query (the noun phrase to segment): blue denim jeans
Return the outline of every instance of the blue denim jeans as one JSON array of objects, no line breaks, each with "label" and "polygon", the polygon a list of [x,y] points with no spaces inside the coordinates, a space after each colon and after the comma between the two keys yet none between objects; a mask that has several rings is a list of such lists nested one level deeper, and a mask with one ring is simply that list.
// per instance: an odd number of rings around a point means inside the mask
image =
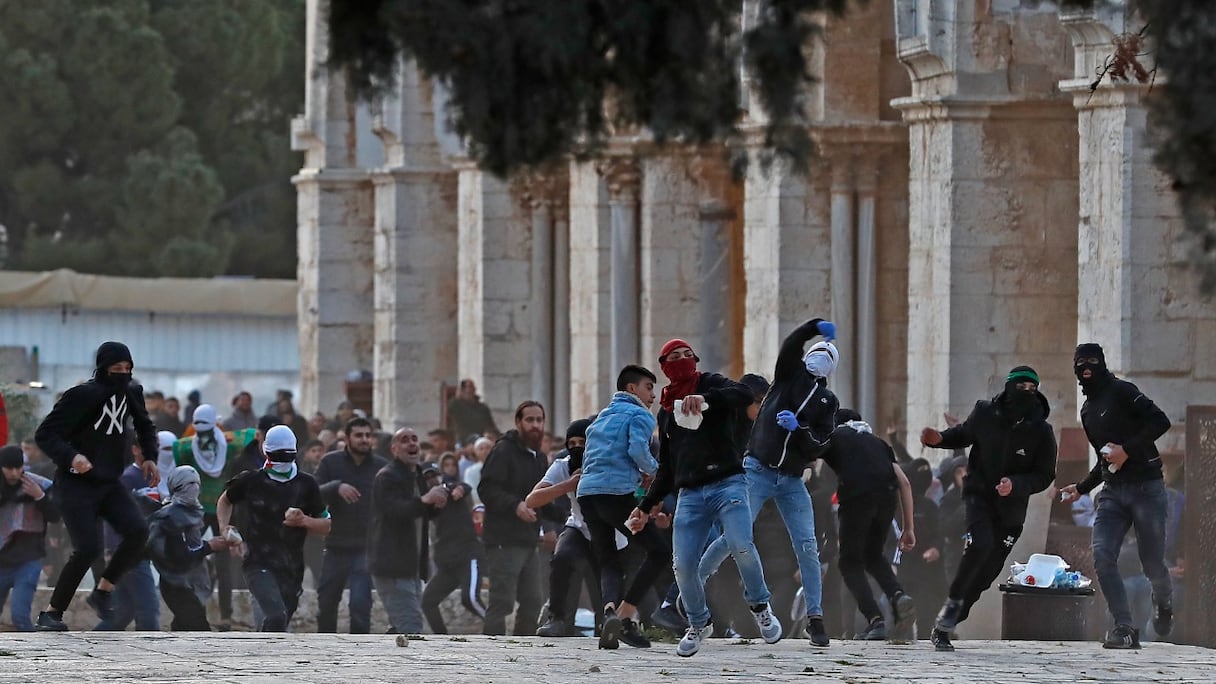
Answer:
[{"label": "blue denim jeans", "polygon": [[319,633],[332,633],[337,631],[337,613],[343,590],[349,585],[349,600],[350,634],[365,634],[369,633],[372,602],[372,582],[368,569],[366,552],[361,549],[354,550],[326,548],[324,552],[322,572],[317,592],[318,608],[317,624]]},{"label": "blue denim jeans", "polygon": [[419,634],[423,632],[423,615],[421,607],[421,597],[423,592],[422,581],[418,578],[396,578],[377,576],[373,580],[394,634]]},{"label": "blue denim jeans", "polygon": [[112,597],[113,619],[100,621],[95,627],[95,631],[124,631],[134,620],[136,631],[160,631],[160,608],[161,600],[150,561],[143,560],[138,562],[125,573],[115,585]]},{"label": "blue denim jeans", "polygon": [[[822,616],[822,578],[811,498],[805,484],[800,477],[785,474],[764,465],[756,458],[748,455],[744,460],[746,483],[752,520],[756,518],[764,504],[770,499],[774,499],[787,528],[800,570],[808,616]],[[701,561],[700,574],[703,583],[712,575],[731,552],[731,545],[724,536],[712,542]]]},{"label": "blue denim jeans", "polygon": [[705,583],[699,572],[706,541],[714,523],[721,523],[726,547],[734,558],[744,585],[744,596],[749,605],[768,603],[771,595],[764,578],[762,566],[753,542],[752,529],[753,516],[749,505],[746,478],[740,474],[696,488],[682,489],[679,494],[673,526],[674,568],[682,599],[690,625],[704,627],[711,619],[705,593]]},{"label": "blue denim jeans", "polygon": [[1136,532],[1139,556],[1144,573],[1151,584],[1153,593],[1159,602],[1167,603],[1172,601],[1172,582],[1164,560],[1165,528],[1167,512],[1167,498],[1164,481],[1158,479],[1142,482],[1105,485],[1099,497],[1092,535],[1095,569],[1112,618],[1117,625],[1134,625],[1133,617],[1124,583],[1118,568],[1118,556],[1126,534],[1133,527]]},{"label": "blue denim jeans", "polygon": [[11,594],[10,614],[13,626],[19,631],[34,631],[31,615],[32,604],[41,570],[42,560],[36,559],[26,563],[9,567],[0,567],[0,612],[2,612],[4,604]]}]

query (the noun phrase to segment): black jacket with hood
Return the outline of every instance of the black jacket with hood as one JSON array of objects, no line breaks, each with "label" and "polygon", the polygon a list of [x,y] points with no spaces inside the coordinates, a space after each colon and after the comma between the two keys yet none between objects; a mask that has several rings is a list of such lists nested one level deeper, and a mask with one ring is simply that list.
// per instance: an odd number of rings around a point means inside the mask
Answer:
[{"label": "black jacket with hood", "polygon": [[485,507],[483,538],[485,546],[536,546],[540,536],[541,516],[564,521],[549,505],[537,511],[538,521],[529,523],[520,519],[516,514],[518,504],[524,501],[533,488],[544,476],[548,468],[548,462],[544,453],[532,450],[523,443],[517,430],[513,429],[504,434],[496,443],[483,465],[478,493]]},{"label": "black jacket with hood", "polygon": [[[1050,409],[1046,397],[1035,391],[1042,409],[1042,415],[1032,415],[1020,420],[1015,419],[1005,404],[1006,391],[991,399],[978,401],[968,418],[960,424],[941,432],[941,441],[934,447],[942,449],[969,448],[967,475],[964,480],[963,497],[975,496],[989,501],[998,513],[1004,526],[1015,527],[1024,524],[1029,497],[1047,488],[1055,478],[1057,445],[1052,426],[1046,422]],[[1014,483],[1011,493],[1003,497],[997,493],[996,488],[1001,479],[1007,477]]]},{"label": "black jacket with hood", "polygon": [[394,458],[376,472],[372,483],[366,535],[368,567],[371,575],[394,578],[428,578],[430,565],[429,548],[429,521],[439,510],[420,499],[429,489],[420,467],[411,467]]},{"label": "black jacket with hood", "polygon": [[1108,442],[1121,445],[1129,457],[1116,472],[1111,473],[1105,460],[1100,456],[1085,480],[1078,484],[1078,491],[1084,495],[1101,483],[1127,483],[1162,479],[1162,460],[1154,442],[1170,429],[1170,420],[1162,410],[1132,383],[1118,378],[1108,372],[1105,383],[1101,381],[1086,389],[1087,397],[1081,409],[1081,420],[1087,436],[1095,451],[1100,451]]},{"label": "black jacket with hood", "polygon": [[[804,345],[818,335],[818,324],[823,320],[816,318],[808,321],[793,331],[783,342],[778,356],[771,387],[762,405],[748,444],[748,453],[768,466],[790,475],[799,476],[830,444],[831,435],[835,428],[835,414],[839,404],[836,396],[827,388],[826,381],[810,374],[803,363]],[[790,433],[776,423],[776,415],[785,409],[794,412],[798,418],[799,428]]]},{"label": "black jacket with hood", "polygon": [[[121,361],[131,361],[129,350],[122,343],[108,342],[100,346],[97,355],[97,367],[93,379],[68,389],[39,426],[35,434],[35,440],[40,449],[52,459],[58,468],[56,480],[67,483],[92,481],[117,482],[126,466],[127,444],[125,425],[127,417],[132,420],[142,454],[156,454],[158,450],[156,428],[149,417],[144,401],[143,387],[135,383],[116,381],[105,370],[110,366]],[[82,474],[72,472],[71,464],[77,453],[91,460],[92,469]]]},{"label": "black jacket with hood", "polygon": [[754,393],[747,386],[716,373],[702,373],[698,380],[696,393],[704,397],[709,407],[704,413],[703,422],[697,430],[688,430],[678,425],[673,414],[662,408],[657,417],[659,440],[658,468],[654,481],[640,504],[644,511],[663,501],[668,494],[684,488],[700,487],[744,472],[742,461],[742,435],[738,433],[747,423],[744,411],[755,401]]}]

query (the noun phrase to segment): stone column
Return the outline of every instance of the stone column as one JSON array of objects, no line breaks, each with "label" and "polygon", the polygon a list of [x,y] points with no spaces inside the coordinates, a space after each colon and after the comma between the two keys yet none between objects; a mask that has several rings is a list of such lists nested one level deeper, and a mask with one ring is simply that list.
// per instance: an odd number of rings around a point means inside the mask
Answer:
[{"label": "stone column", "polygon": [[701,263],[700,276],[700,326],[697,351],[703,368],[725,373],[732,362],[730,336],[735,325],[734,308],[731,304],[731,288],[729,222],[735,215],[734,211],[720,199],[706,198],[700,202],[698,209]]},{"label": "stone column", "polygon": [[748,168],[744,184],[744,271],[746,283],[746,315],[743,338],[744,370],[763,374],[770,379],[783,337],[808,318],[824,317],[830,313],[831,238],[829,200],[830,180],[817,166],[806,176],[798,176],[780,163],[774,163],[767,171],[754,161]]},{"label": "stone column", "polygon": [[434,138],[430,85],[411,64],[405,64],[395,96],[381,103],[379,113],[373,117],[372,128],[385,146],[386,165],[374,172],[376,209],[375,278],[375,357],[374,394],[375,412],[389,431],[406,425],[424,429],[441,424],[443,407],[440,385],[456,373],[457,302],[457,277],[450,265],[457,260],[456,173],[441,162],[438,145]]},{"label": "stone column", "polygon": [[572,413],[571,396],[572,377],[571,372],[572,329],[571,324],[571,259],[570,228],[568,204],[570,191],[568,185],[559,187],[553,200],[553,274],[552,278],[553,340],[552,362],[553,366],[553,387],[551,417],[554,434],[559,434],[572,420],[583,415]]},{"label": "stone column", "polygon": [[1185,458],[1187,474],[1185,497],[1186,512],[1183,531],[1186,554],[1187,605],[1179,611],[1185,622],[1182,636],[1188,643],[1216,649],[1216,613],[1206,609],[1203,601],[1189,598],[1216,596],[1216,506],[1216,441],[1216,406],[1188,406],[1186,413],[1187,436]]},{"label": "stone column", "polygon": [[1071,264],[1077,246],[1075,231],[1064,229],[1076,214],[1075,118],[1067,104],[1054,100],[1029,103],[949,100],[919,101],[909,98],[898,102],[909,125],[910,153],[907,437],[913,444],[923,426],[940,426],[944,410],[965,417],[976,399],[992,396],[1003,387],[1004,376],[1013,365],[1029,364],[1038,370],[1055,415],[1074,415],[1074,383],[1069,362],[1074,337],[1070,321],[1075,316],[1077,280]]},{"label": "stone column", "polygon": [[[1062,90],[1071,93],[1078,115],[1080,190],[1077,267],[1079,284],[1077,342],[1093,341],[1102,344],[1111,370],[1131,378],[1176,421],[1182,418],[1188,403],[1210,397],[1216,389],[1216,360],[1207,341],[1216,336],[1216,310],[1199,297],[1196,276],[1187,264],[1187,250],[1193,248],[1168,178],[1154,166],[1147,125],[1151,85],[1104,80],[1095,91],[1090,88],[1096,70],[1109,58],[1115,34],[1140,31],[1138,25],[1127,26],[1121,11],[1067,14],[1061,21],[1072,37],[1075,50],[1075,78],[1059,83]],[[1151,50],[1142,57],[1151,70]]]},{"label": "stone column", "polygon": [[835,343],[840,353],[839,363],[831,382],[832,389],[839,399],[841,406],[857,408],[857,390],[855,368],[859,367],[857,326],[856,245],[857,241],[853,168],[852,154],[837,152],[831,159],[832,182],[830,199],[831,225],[831,257],[830,318],[836,324],[838,337]]},{"label": "stone column", "polygon": [[611,345],[610,366],[615,373],[626,364],[639,362],[640,324],[640,293],[638,215],[638,202],[640,167],[636,159],[629,157],[615,157],[599,164],[599,171],[607,181],[610,199],[611,223],[610,260],[611,268]]},{"label": "stone column", "polygon": [[305,152],[304,168],[292,179],[298,194],[298,261],[301,392],[297,405],[304,414],[321,409],[329,414],[345,396],[344,379],[349,372],[373,367],[373,187],[366,171],[356,166],[357,139],[355,105],[342,74],[326,70],[328,0],[308,0],[305,114],[292,121],[292,149]]},{"label": "stone column", "polygon": [[569,299],[571,416],[582,417],[597,412],[606,405],[615,386],[615,377],[611,368],[611,332],[612,328],[610,243],[611,239],[611,217],[609,184],[593,163],[571,162],[569,169]]},{"label": "stone column", "polygon": [[857,201],[857,236],[855,341],[853,345],[856,356],[855,366],[856,408],[865,419],[878,423],[880,417],[877,413],[878,401],[877,369],[878,361],[878,326],[877,319],[878,301],[876,224],[877,178],[878,159],[872,155],[861,160],[856,173]]}]

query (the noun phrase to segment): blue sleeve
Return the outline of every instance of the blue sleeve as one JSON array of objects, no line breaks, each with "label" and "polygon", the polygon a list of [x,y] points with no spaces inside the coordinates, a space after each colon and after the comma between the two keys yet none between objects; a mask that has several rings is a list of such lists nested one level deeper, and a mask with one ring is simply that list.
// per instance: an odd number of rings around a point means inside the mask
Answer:
[{"label": "blue sleeve", "polygon": [[658,469],[658,463],[651,453],[650,445],[655,426],[655,421],[652,415],[647,410],[631,417],[627,430],[628,448],[629,454],[640,471],[653,476]]}]

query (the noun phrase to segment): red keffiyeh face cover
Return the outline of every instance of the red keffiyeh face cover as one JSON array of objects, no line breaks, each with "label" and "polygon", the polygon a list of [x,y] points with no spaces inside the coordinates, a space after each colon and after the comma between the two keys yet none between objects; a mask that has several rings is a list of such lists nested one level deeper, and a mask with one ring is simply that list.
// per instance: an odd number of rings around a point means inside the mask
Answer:
[{"label": "red keffiyeh face cover", "polygon": [[666,360],[668,355],[677,350],[683,348],[691,349],[691,345],[681,339],[674,339],[669,341],[663,346],[660,356],[660,368],[670,382],[662,391],[660,401],[663,408],[669,412],[674,411],[674,402],[696,392],[697,385],[701,374],[697,369],[699,359],[694,353],[692,357],[679,358],[670,361]]}]

